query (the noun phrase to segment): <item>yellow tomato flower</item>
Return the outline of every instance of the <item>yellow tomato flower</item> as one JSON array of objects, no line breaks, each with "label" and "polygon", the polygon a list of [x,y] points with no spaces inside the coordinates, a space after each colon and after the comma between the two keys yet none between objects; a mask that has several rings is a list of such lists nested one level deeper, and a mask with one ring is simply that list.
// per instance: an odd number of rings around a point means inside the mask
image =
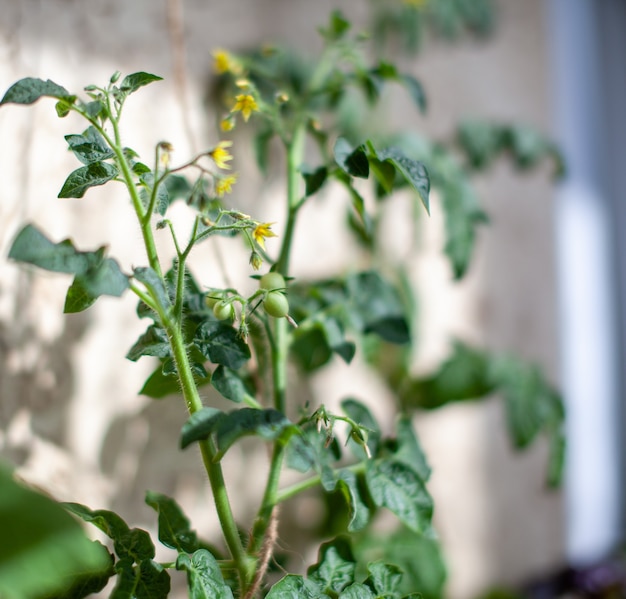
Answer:
[{"label": "yellow tomato flower", "polygon": [[220,127],[222,131],[227,132],[232,130],[235,126],[235,120],[232,115],[228,115],[228,116],[222,119],[220,123]]},{"label": "yellow tomato flower", "polygon": [[230,166],[226,163],[234,158],[233,157],[228,150],[229,147],[232,146],[232,141],[220,141],[216,147],[208,154],[213,160],[218,168],[223,169],[230,169]]},{"label": "yellow tomato flower", "polygon": [[261,248],[265,249],[265,238],[272,237],[278,237],[271,229],[271,225],[275,223],[259,223],[255,228],[252,234],[255,241]]},{"label": "yellow tomato flower", "polygon": [[216,49],[212,54],[214,61],[214,71],[218,74],[222,74],[233,71],[233,60],[230,54],[226,50],[220,49]]},{"label": "yellow tomato flower", "polygon": [[247,122],[252,112],[258,111],[258,105],[255,99],[252,95],[248,94],[240,94],[235,97],[236,102],[231,112],[236,112],[241,111],[245,122]]},{"label": "yellow tomato flower", "polygon": [[217,196],[221,198],[226,194],[232,192],[232,186],[237,180],[237,174],[234,174],[218,179],[215,184],[215,192]]}]

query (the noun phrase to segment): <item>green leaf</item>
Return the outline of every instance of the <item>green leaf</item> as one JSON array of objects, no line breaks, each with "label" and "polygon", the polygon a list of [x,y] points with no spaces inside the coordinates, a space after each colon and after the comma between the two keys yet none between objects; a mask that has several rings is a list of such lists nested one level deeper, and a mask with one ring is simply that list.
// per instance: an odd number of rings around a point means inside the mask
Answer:
[{"label": "green leaf", "polygon": [[299,575],[288,574],[272,586],[265,599],[327,599],[328,596],[320,591],[318,585],[313,581],[306,579]]},{"label": "green leaf", "polygon": [[404,463],[412,468],[423,481],[427,481],[430,477],[431,471],[420,445],[410,418],[407,416],[402,416],[396,425],[397,449],[394,454],[394,459]]},{"label": "green leaf", "polygon": [[156,298],[161,308],[165,311],[167,311],[171,305],[170,299],[163,280],[152,268],[146,267],[138,267],[134,269],[134,277],[148,288]]},{"label": "green leaf", "polygon": [[222,322],[210,322],[206,321],[199,326],[195,333],[193,342],[203,356],[214,364],[221,364],[235,370],[241,368],[250,357],[250,349],[233,327]]},{"label": "green leaf", "polygon": [[171,585],[169,573],[164,569],[162,565],[150,559],[144,559],[139,564],[139,577],[136,584],[134,596],[138,599],[165,599],[168,597]]},{"label": "green leaf", "polygon": [[549,459],[546,480],[548,486],[552,488],[557,488],[561,486],[564,471],[566,450],[566,440],[563,432],[559,429],[550,433],[550,446]]},{"label": "green leaf", "polygon": [[380,562],[369,563],[367,568],[368,572],[368,577],[364,583],[370,587],[376,594],[376,596],[381,596],[395,595],[401,582],[403,575],[402,569],[392,564],[388,564]]},{"label": "green leaf", "polygon": [[410,331],[403,307],[396,289],[376,272],[372,271],[366,271],[349,277],[346,281],[352,303],[352,308],[351,312],[355,326],[365,333],[375,333],[388,342],[398,344],[410,343]]},{"label": "green leaf", "polygon": [[125,77],[120,86],[120,91],[130,94],[136,91],[141,87],[149,84],[153,82],[162,80],[162,77],[144,72],[136,72]]},{"label": "green leaf", "polygon": [[555,165],[555,177],[563,176],[565,169],[563,159],[554,143],[534,128],[522,125],[509,126],[477,120],[468,120],[460,124],[457,131],[457,141],[462,150],[466,153],[469,165],[474,169],[483,169],[489,165],[504,152],[508,152],[519,169],[526,169],[532,167],[546,157],[552,159]]},{"label": "green leaf", "polygon": [[91,252],[78,252],[69,238],[59,243],[54,243],[32,225],[27,225],[20,232],[13,243],[8,256],[15,260],[28,263],[50,271],[75,274],[76,278],[66,298],[67,311],[78,311],[89,306],[101,295],[120,296],[128,287],[128,279],[121,271],[117,262],[113,259],[104,257],[104,248]]},{"label": "green leaf", "polygon": [[354,578],[356,569],[356,564],[348,541],[343,538],[339,538],[321,545],[318,558],[318,563],[310,567],[307,572],[308,577],[319,584],[325,591],[331,591],[335,593],[340,593],[345,587],[354,582]]},{"label": "green leaf", "polygon": [[465,175],[448,156],[438,156],[439,165],[441,169],[439,186],[441,190],[445,215],[445,225],[446,233],[445,252],[449,259],[452,266],[455,279],[459,280],[466,272],[472,256],[478,226],[488,222],[488,217],[480,207],[475,193]]},{"label": "green leaf", "polygon": [[[118,297],[129,287],[128,277],[122,273],[117,262],[111,258],[105,258],[97,261],[84,275],[77,275],[67,293],[64,309],[64,313],[72,313],[84,310],[91,306],[100,295],[108,295]],[[100,250],[95,256],[101,258]]]},{"label": "green leaf", "polygon": [[350,22],[345,18],[340,10],[335,10],[331,13],[328,28],[320,28],[319,30],[323,37],[328,41],[335,41],[341,39],[350,28],[351,26]]},{"label": "green leaf", "polygon": [[406,74],[402,74],[398,76],[401,83],[402,83],[409,93],[415,103],[423,114],[426,110],[427,104],[425,94],[422,85],[417,79],[410,75]]},{"label": "green leaf", "polygon": [[539,369],[535,366],[526,364],[512,357],[506,356],[498,356],[493,358],[490,367],[490,374],[494,383],[504,396],[507,416],[507,423],[511,437],[516,447],[525,447],[533,441],[539,431],[545,427],[559,434],[564,417],[564,410],[560,397],[545,380]]},{"label": "green leaf", "polygon": [[332,465],[341,458],[341,447],[334,437],[330,438],[324,433],[319,433],[314,425],[310,424],[301,429],[301,435],[295,435],[291,437],[287,446],[286,462],[289,467],[304,473],[314,467],[320,475],[323,488],[327,491],[333,491],[336,486],[337,475]]},{"label": "green leaf", "polygon": [[59,118],[64,118],[70,113],[71,109],[71,103],[65,100],[59,100],[55,105],[55,109]]},{"label": "green leaf", "polygon": [[347,178],[343,181],[350,194],[354,211],[358,214],[363,231],[363,232],[367,240],[371,239],[373,230],[373,225],[370,217],[365,208],[365,202],[363,198],[355,188],[349,178]]},{"label": "green leaf", "polygon": [[180,444],[181,449],[184,449],[192,443],[207,439],[213,432],[219,420],[226,415],[221,410],[210,407],[204,407],[191,415],[182,428]]},{"label": "green leaf", "polygon": [[67,293],[64,308],[64,313],[74,313],[87,309],[102,295],[120,297],[129,286],[128,277],[122,273],[118,264],[113,258],[103,258],[104,247],[96,252],[82,253],[87,257],[88,265],[86,272],[77,275]]},{"label": "green leaf", "polygon": [[355,532],[364,529],[369,522],[370,516],[370,510],[363,501],[360,494],[358,480],[355,474],[351,470],[343,469],[337,473],[337,490],[341,491],[348,504],[349,510],[349,516],[348,531]]},{"label": "green leaf", "polygon": [[206,549],[200,549],[190,556],[183,554],[179,554],[176,564],[176,568],[187,572],[189,595],[190,599],[233,599],[233,594],[231,589],[225,582],[218,564],[213,556]]},{"label": "green leaf", "polygon": [[391,147],[377,151],[375,156],[379,161],[389,161],[415,190],[418,194],[427,212],[430,213],[429,204],[430,180],[428,173],[424,164],[419,161],[409,158],[398,148]]},{"label": "green leaf", "polygon": [[145,333],[141,335],[134,345],[131,348],[126,355],[126,358],[131,361],[136,361],[143,356],[154,356],[162,359],[171,357],[172,353],[167,334],[163,328],[154,324],[149,326]]},{"label": "green leaf", "polygon": [[501,150],[505,145],[506,141],[502,128],[486,122],[472,120],[462,122],[457,129],[457,140],[462,149],[466,152],[470,165],[474,168],[479,169],[483,168],[489,164]]},{"label": "green leaf", "polygon": [[66,313],[77,313],[85,310],[95,303],[98,298],[91,295],[82,283],[80,279],[75,279],[67,292],[63,312]]},{"label": "green leaf", "polygon": [[345,138],[339,137],[336,141],[333,150],[334,158],[339,167],[349,175],[361,178],[368,178],[369,174],[369,164],[363,144],[353,149],[350,144]]},{"label": "green leaf", "polygon": [[0,597],[39,597],[45,595],[64,594],[67,590],[86,576],[107,576],[111,566],[110,556],[101,544],[90,541],[78,523],[56,502],[17,483],[8,469],[0,465],[0,545]]},{"label": "green leaf", "polygon": [[104,184],[118,175],[118,170],[114,165],[104,162],[95,162],[89,164],[74,171],[69,175],[58,195],[59,198],[82,198],[87,190],[91,187],[103,185]]},{"label": "green leaf", "polygon": [[[158,185],[156,192],[155,210],[159,215],[164,216],[170,204],[170,198],[167,185],[163,182]],[[141,198],[145,208],[148,208],[150,199],[154,185],[154,174],[149,170],[141,174],[140,179],[144,187],[141,191]]]},{"label": "green leaf", "polygon": [[83,164],[87,165],[105,160],[114,156],[113,152],[99,132],[91,125],[87,130],[80,135],[73,134],[64,137],[68,143],[70,149],[74,154]]},{"label": "green leaf", "polygon": [[304,371],[309,373],[314,371],[328,362],[332,355],[332,351],[328,344],[324,331],[324,327],[322,323],[314,323],[312,326],[300,327],[293,332],[293,341],[290,348],[299,365]]},{"label": "green leaf", "polygon": [[450,402],[476,399],[491,393],[494,389],[494,382],[489,368],[490,363],[487,355],[458,341],[453,344],[453,353],[441,366],[438,371],[431,376],[416,380],[406,387],[402,394],[402,400],[408,405],[429,409],[437,408]]},{"label": "green leaf", "polygon": [[443,588],[446,578],[446,571],[439,543],[429,535],[417,534],[404,526],[391,534],[383,534],[379,531],[369,530],[361,535],[359,544],[355,548],[359,562],[364,561],[371,562],[375,560],[396,565],[403,571],[403,577],[395,596],[413,597],[407,593],[413,593],[419,590],[414,596],[426,599],[441,599],[444,595]]},{"label": "green leaf", "polygon": [[51,241],[33,225],[26,225],[19,233],[13,243],[8,257],[18,261],[29,263],[50,271],[74,274],[84,274],[89,269],[89,259],[85,253],[78,252],[72,242],[68,239],[56,244]]},{"label": "green leaf", "polygon": [[253,435],[258,436],[267,441],[282,439],[285,443],[291,435],[298,431],[297,427],[292,423],[279,411],[272,409],[261,410],[250,408],[241,408],[225,415],[217,423],[215,430],[217,451],[214,458],[215,461],[220,460],[231,446],[242,437]]},{"label": "green leaf", "polygon": [[68,91],[50,80],[45,81],[37,78],[29,78],[19,80],[9,88],[0,102],[0,105],[9,103],[22,104],[27,105],[35,102],[42,97],[51,97],[61,99],[69,100],[73,98]]},{"label": "green leaf", "polygon": [[98,100],[95,100],[84,105],[84,108],[87,115],[93,119],[104,118],[106,114],[105,107],[103,103]]},{"label": "green leaf", "polygon": [[180,391],[180,385],[176,376],[174,375],[167,375],[163,373],[163,368],[161,364],[159,365],[148,378],[139,392],[139,394],[148,396],[154,399],[160,399],[169,395],[176,394]]},{"label": "green leaf", "polygon": [[130,529],[124,520],[112,511],[104,510],[92,510],[83,505],[75,503],[64,503],[66,509],[86,522],[93,524],[114,541],[114,548],[116,553],[121,559],[127,557],[131,558],[137,562],[155,557],[155,549],[148,533],[144,530],[135,528]]},{"label": "green leaf", "polygon": [[63,592],[63,595],[47,596],[51,599],[83,599],[101,591],[108,583],[111,577],[115,576],[114,563],[114,556],[110,553],[106,547],[97,541],[92,541],[93,545],[107,558],[108,565],[105,569],[77,576],[73,573],[72,575],[73,581],[70,587]]},{"label": "green leaf", "polygon": [[325,183],[328,175],[328,169],[324,165],[313,170],[305,165],[303,165],[300,170],[305,181],[305,197],[309,197],[315,194]]},{"label": "green leaf", "polygon": [[331,317],[324,317],[319,323],[329,348],[338,355],[348,364],[352,361],[356,351],[356,347],[354,343],[346,340],[342,324],[337,318]]},{"label": "green leaf", "polygon": [[422,481],[417,475],[414,470],[402,462],[389,459],[383,460],[372,460],[366,463],[366,480],[369,492],[375,504],[380,507],[386,507],[391,511],[405,524],[412,530],[416,532],[429,531],[433,508],[433,502]]},{"label": "green leaf", "polygon": [[110,596],[110,599],[136,599],[135,594],[135,589],[139,575],[135,570],[133,565],[134,561],[132,557],[126,557],[117,561],[115,565],[115,570],[117,573],[117,579],[116,584]]},{"label": "green leaf", "polygon": [[303,473],[307,472],[316,465],[316,448],[308,440],[308,435],[317,433],[316,429],[306,430],[303,435],[294,435],[288,442],[286,454],[286,465],[290,468]]},{"label": "green leaf", "polygon": [[211,380],[212,385],[221,395],[230,400],[239,403],[243,401],[248,394],[245,384],[241,377],[234,371],[226,366],[220,365],[213,373]]},{"label": "green leaf", "polygon": [[164,545],[180,552],[192,553],[199,548],[196,532],[191,529],[190,522],[174,499],[156,492],[148,491],[145,498],[145,502],[158,512],[158,538]]},{"label": "green leaf", "polygon": [[355,582],[344,589],[339,595],[339,599],[376,599],[376,597],[369,587],[361,583],[357,583]]},{"label": "green leaf", "polygon": [[376,179],[386,194],[390,194],[393,189],[396,171],[394,166],[390,162],[382,161],[374,156],[368,156],[369,165]]}]

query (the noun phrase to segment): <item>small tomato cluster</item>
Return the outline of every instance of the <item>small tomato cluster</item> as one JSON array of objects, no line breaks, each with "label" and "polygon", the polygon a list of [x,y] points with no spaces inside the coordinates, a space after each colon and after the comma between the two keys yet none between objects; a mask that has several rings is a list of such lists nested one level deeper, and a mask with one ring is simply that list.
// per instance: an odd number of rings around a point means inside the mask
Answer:
[{"label": "small tomato cluster", "polygon": [[286,284],[284,277],[278,272],[268,272],[259,279],[259,291],[255,292],[249,299],[245,300],[234,295],[229,297],[226,291],[217,289],[210,291],[205,298],[205,305],[212,310],[215,317],[219,320],[234,320],[236,315],[234,301],[240,301],[244,305],[254,298],[262,296],[261,302],[266,313],[273,318],[286,318],[293,323],[289,315],[289,303],[285,294]]}]

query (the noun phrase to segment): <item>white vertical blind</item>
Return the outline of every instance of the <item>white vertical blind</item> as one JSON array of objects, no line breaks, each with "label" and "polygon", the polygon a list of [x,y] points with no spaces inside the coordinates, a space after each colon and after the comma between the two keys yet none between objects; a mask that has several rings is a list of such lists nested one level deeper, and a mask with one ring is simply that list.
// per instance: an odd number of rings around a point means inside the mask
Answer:
[{"label": "white vertical blind", "polygon": [[616,314],[614,302],[617,286],[612,268],[611,213],[603,165],[604,144],[602,85],[603,68],[600,62],[596,0],[548,0],[548,26],[552,42],[554,111],[556,134],[567,161],[568,176],[557,195],[555,220],[559,282],[560,345],[562,360],[562,383],[567,409],[567,427],[568,441],[566,483],[567,557],[575,566],[603,559],[621,540],[621,490],[618,427],[620,415],[618,391]]}]

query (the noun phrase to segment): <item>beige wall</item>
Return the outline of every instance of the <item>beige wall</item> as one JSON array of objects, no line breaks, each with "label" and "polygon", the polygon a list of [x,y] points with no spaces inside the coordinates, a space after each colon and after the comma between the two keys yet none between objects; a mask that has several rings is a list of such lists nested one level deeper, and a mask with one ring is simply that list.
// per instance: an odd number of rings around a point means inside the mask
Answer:
[{"label": "beige wall", "polygon": [[[186,413],[176,401],[151,403],[135,395],[151,364],[131,364],[122,356],[146,324],[135,321],[133,298],[101,300],[84,315],[60,316],[67,278],[15,267],[0,260],[0,452],[22,466],[23,475],[64,499],[82,501],[94,507],[112,506],[134,523],[148,526],[154,521],[142,502],[145,488],[176,494],[206,535],[217,534],[216,521],[205,511],[207,487],[193,454],[171,454]],[[184,134],[180,98],[175,88],[164,1],[0,0],[0,83],[3,89],[24,75],[50,78],[71,90],[107,80],[113,70],[156,72],[167,80],[140,93],[128,106],[126,140],[143,155],[151,155],[151,145],[164,138],[172,142],[181,161],[192,145],[208,146],[217,139],[201,101],[210,69],[209,50],[219,46],[236,48],[270,38],[308,48],[319,46],[313,25],[321,24],[333,3],[266,0],[189,0],[184,3],[192,141]],[[450,562],[450,597],[470,597],[494,582],[511,583],[545,571],[560,562],[563,550],[561,497],[546,493],[542,487],[546,452],[542,443],[522,456],[511,454],[498,401],[485,404],[453,407],[420,418],[419,429],[434,470],[432,489],[437,501],[436,520]],[[419,360],[423,368],[443,357],[451,334],[490,348],[513,351],[542,364],[554,381],[557,367],[552,246],[551,191],[546,170],[519,178],[504,161],[476,182],[494,225],[481,231],[477,260],[465,282],[453,287],[447,265],[440,259],[441,216],[436,206],[425,229],[424,252],[414,272],[429,284],[423,286],[424,347]],[[429,114],[413,118],[416,129],[444,138],[451,136],[456,118],[467,115],[520,120],[549,130],[545,34],[540,0],[500,0],[498,32],[490,42],[463,40],[452,46],[435,41],[421,58],[404,63],[423,82],[429,97]],[[39,223],[57,240],[70,236],[85,250],[106,242],[125,268],[143,263],[138,232],[118,216],[128,201],[114,186],[91,190],[83,200],[55,200],[66,174],[76,166],[61,137],[82,125],[70,119],[57,120],[51,101],[27,109],[13,106],[0,109],[0,224],[0,255],[5,256],[12,236],[24,220]],[[255,176],[240,186],[240,200],[262,220],[281,220],[279,182],[261,183]],[[353,370],[336,364],[314,380],[319,393],[357,392],[374,402],[378,387],[358,382]],[[313,261],[303,253],[295,258],[295,272],[316,275],[336,254],[331,245]],[[234,490],[247,482],[250,470],[265,470],[265,457],[258,452],[246,457],[246,468],[237,467],[229,482]],[[388,100],[396,127],[414,111],[398,96]],[[247,494],[232,492],[239,513],[250,513],[256,504]],[[220,273],[204,266],[202,284],[220,285]],[[337,3],[361,19],[365,2]],[[215,254],[207,248],[195,265],[214,264]],[[235,451],[227,458],[234,462],[242,457]],[[244,168],[243,149],[238,168]]]}]

